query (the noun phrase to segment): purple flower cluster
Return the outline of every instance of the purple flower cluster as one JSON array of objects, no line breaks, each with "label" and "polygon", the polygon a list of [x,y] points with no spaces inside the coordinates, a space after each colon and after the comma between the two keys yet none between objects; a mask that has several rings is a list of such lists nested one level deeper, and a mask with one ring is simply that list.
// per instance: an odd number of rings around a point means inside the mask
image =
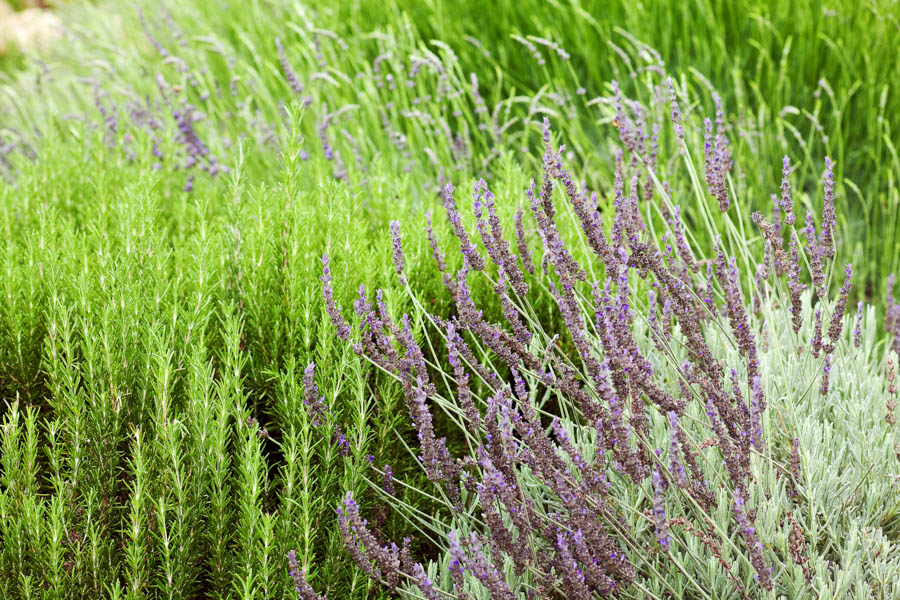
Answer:
[{"label": "purple flower cluster", "polygon": [[361,517],[358,506],[351,492],[347,492],[341,507],[337,509],[338,521],[339,528],[346,547],[353,558],[363,571],[373,579],[377,581],[382,581],[392,590],[396,590],[399,583],[400,573],[400,549],[394,544],[382,545],[375,535],[368,527],[367,521]]},{"label": "purple flower cluster", "polygon": [[678,103],[674,85],[671,79],[667,79],[667,84],[669,88],[671,111],[671,119],[675,129],[676,135],[679,141],[683,141],[685,136],[683,126],[681,123],[681,112]]},{"label": "purple flower cluster", "polygon": [[300,600],[327,600],[317,593],[307,581],[305,570],[300,567],[297,558],[296,550],[292,550],[288,553],[289,571],[292,579],[293,579],[296,591]]},{"label": "purple flower cluster", "polygon": [[343,456],[348,455],[350,450],[349,442],[333,419],[329,419],[329,410],[325,402],[324,396],[320,396],[315,380],[315,363],[310,363],[304,371],[304,406],[312,426],[316,428],[331,428],[331,439]]},{"label": "purple flower cluster", "polygon": [[704,151],[706,179],[708,190],[712,196],[716,198],[721,212],[725,212],[729,208],[730,202],[727,186],[727,174],[731,167],[731,160],[728,151],[728,142],[722,130],[722,119],[720,116],[717,120],[717,131],[713,137],[713,128],[711,119],[705,119]]},{"label": "purple flower cluster", "polygon": [[795,224],[795,216],[793,212],[793,202],[791,194],[790,182],[789,178],[791,173],[791,168],[789,156],[784,156],[783,161],[780,207],[784,214],[784,223],[789,227]]},{"label": "purple flower cluster", "polygon": [[[353,345],[354,352],[364,356],[387,371],[396,373],[401,380],[410,416],[415,427],[422,450],[420,459],[430,481],[447,483],[447,492],[454,500],[459,498],[458,481],[460,466],[450,455],[444,438],[436,438],[433,426],[433,416],[426,400],[437,392],[430,379],[424,355],[414,337],[408,315],[403,315],[400,324],[395,323],[384,301],[381,289],[376,291],[374,307],[368,299],[365,286],[361,286],[358,300],[353,304],[361,324],[361,342]],[[350,329],[334,302],[327,257],[323,257],[323,291],[329,316],[343,341],[349,341]]]},{"label": "purple flower cluster", "polygon": [[739,528],[739,532],[747,547],[751,562],[756,572],[756,578],[764,589],[770,591],[774,588],[771,579],[771,568],[767,565],[763,556],[764,545],[758,539],[756,530],[749,518],[745,509],[745,500],[738,489],[734,491],[734,513]]},{"label": "purple flower cluster", "polygon": [[[763,415],[766,408],[755,339],[743,299],[736,261],[718,246],[704,278],[683,233],[679,209],[665,212],[674,246],[661,253],[650,242],[641,212],[638,175],[631,176],[630,194],[625,188],[624,164],[616,172],[613,224],[607,233],[596,196],[577,186],[562,160],[564,148],[552,148],[549,124],[545,119],[542,183],[537,191],[534,182],[526,193],[542,246],[541,273],[558,308],[564,342],[576,351],[570,357],[559,352],[555,336],[542,350],[531,343],[536,335],[520,312],[529,290],[524,273],[538,273],[531,261],[521,209],[516,216],[516,253],[505,239],[492,194],[484,180],[475,182],[472,208],[486,258],[468,235],[449,183],[443,188],[444,204],[464,261],[455,277],[449,272],[429,217],[427,234],[435,260],[454,303],[455,317],[427,316],[445,335],[456,399],[471,433],[480,439],[476,457],[453,460],[438,433],[428,400],[438,392],[406,316],[396,325],[377,291],[374,306],[362,287],[355,307],[361,326],[354,350],[400,379],[421,450],[420,461],[427,476],[458,504],[462,487],[475,495],[484,531],[449,536],[450,574],[458,593],[464,596],[469,574],[495,598],[515,597],[499,566],[506,557],[518,573],[529,572],[537,589],[557,589],[576,600],[614,592],[638,575],[621,541],[636,535],[608,501],[610,469],[653,489],[651,516],[657,542],[664,552],[674,545],[665,512],[666,493],[674,486],[712,512],[716,502],[703,468],[704,452],[714,452],[725,465],[736,500],[733,510],[761,584],[770,587],[763,551],[744,503],[751,482],[750,453],[764,448]],[[677,323],[689,357],[679,365],[681,396],[668,392],[635,336],[634,283],[637,278],[649,285],[656,346],[665,352]],[[348,549],[365,570],[391,585],[387,569],[402,570],[427,595],[433,586],[421,570],[401,568],[397,551],[365,536],[356,505],[346,503],[341,512]],[[578,220],[588,248],[605,271],[605,280],[591,282],[557,227],[553,191],[560,188]],[[533,398],[543,388],[574,407],[596,442],[589,460],[559,419],[546,431]],[[720,313],[727,315],[736,344],[744,362],[743,375],[731,368],[730,377],[705,340],[704,320]],[[468,281],[473,271],[496,272],[494,289],[503,308],[504,323],[491,323],[474,303]],[[678,421],[694,400],[704,405],[715,443],[697,448]],[[645,447],[650,435],[650,409],[663,415],[669,427],[668,468]],[[334,303],[326,257],[322,278],[327,310],[342,339],[349,342],[349,328]],[[519,487],[523,469],[554,497],[552,513]],[[395,268],[402,278],[405,269],[398,223],[391,222]],[[632,142],[634,154],[646,153],[640,126],[620,132]],[[759,218],[773,253],[784,252],[773,228]],[[478,355],[495,356],[510,375],[504,377]],[[722,140],[716,168],[725,173],[727,152]],[[384,468],[384,488],[392,494],[394,473]],[[634,168],[650,168],[642,157]],[[744,376],[750,395],[742,392]]]},{"label": "purple flower cluster", "polygon": [[328,256],[323,254],[321,261],[323,266],[323,273],[320,279],[322,283],[323,294],[327,313],[334,327],[339,338],[344,341],[349,341],[350,335],[350,327],[343,318],[335,302]]},{"label": "purple flower cluster", "polygon": [[475,245],[471,242],[467,232],[461,220],[461,216],[456,206],[456,203],[453,197],[454,186],[448,182],[443,189],[443,199],[453,230],[460,242],[462,248],[462,252],[467,264],[477,271],[484,269],[484,262]]},{"label": "purple flower cluster", "polygon": [[822,223],[822,231],[819,243],[826,257],[833,258],[835,254],[834,233],[836,225],[836,214],[834,204],[834,185],[833,162],[830,158],[826,156],[825,161],[824,190],[824,205]]},{"label": "purple flower cluster", "polygon": [[402,236],[400,230],[400,222],[392,220],[390,223],[390,228],[393,245],[393,261],[397,275],[399,276],[402,285],[406,285],[406,279],[404,274],[405,262],[402,245]]},{"label": "purple flower cluster", "polygon": [[[421,321],[444,337],[450,370],[434,377],[442,361],[419,348],[409,315],[392,316],[379,289],[371,299],[363,286],[354,305],[360,328],[352,349],[399,379],[419,446],[417,457],[424,472],[454,508],[473,516],[464,536],[453,530],[445,540],[452,586],[461,599],[480,586],[493,598],[516,598],[518,579],[525,575],[537,596],[563,595],[578,600],[616,593],[642,575],[640,550],[654,542],[662,552],[675,551],[683,541],[673,524],[702,539],[744,596],[743,586],[708,533],[713,514],[728,510],[760,587],[773,590],[773,577],[749,501],[759,485],[751,472],[751,454],[766,452],[765,412],[767,407],[756,332],[738,263],[718,240],[712,258],[698,259],[687,241],[679,206],[660,207],[668,228],[660,246],[649,233],[641,184],[656,164],[640,106],[628,110],[617,89],[616,107],[620,138],[633,159],[628,163],[620,153],[612,187],[612,214],[604,219],[597,196],[578,183],[563,161],[565,147],[554,148],[546,118],[541,178],[524,191],[540,244],[533,255],[522,209],[515,214],[515,243],[506,240],[493,193],[482,178],[474,182],[471,209],[480,243],[471,238],[449,182],[442,187],[443,203],[462,258],[461,269],[451,273],[428,214],[426,235],[452,302],[450,317],[423,313]],[[756,305],[779,292],[778,276],[786,278],[793,331],[801,333],[804,255],[817,297],[810,353],[824,362],[820,391],[826,395],[851,288],[850,264],[823,333],[822,314],[828,315],[826,261],[834,256],[833,166],[826,159],[825,208],[819,232],[812,211],[798,232],[789,182],[790,160],[784,157],[781,200],[776,197],[772,224],[757,212],[752,219],[761,229],[766,255],[756,271]],[[347,550],[368,575],[395,589],[403,577],[427,598],[439,597],[433,580],[395,544],[383,544],[369,529],[349,494],[338,513]],[[731,164],[720,102],[714,123],[706,120],[707,185],[723,211],[729,208],[726,181]],[[642,527],[621,516],[614,480],[645,490]],[[711,324],[727,319],[739,364],[726,365],[707,342]],[[322,258],[325,308],[340,338],[350,344],[351,330],[335,303],[327,257]],[[503,313],[495,323],[474,303],[471,278],[489,280]],[[527,299],[539,287],[554,301],[553,317],[561,326],[548,336]],[[450,421],[463,421],[472,455],[454,459],[442,430]],[[390,222],[394,265],[400,280],[407,276],[399,223]],[[570,210],[580,228],[582,246],[572,245],[560,220]],[[666,502],[674,495],[689,496],[707,515],[677,516],[683,502]],[[643,297],[649,300],[646,316],[653,344],[649,349],[638,336]],[[799,443],[795,440],[790,462],[794,496],[800,483]],[[451,420],[433,414],[438,396],[459,406]],[[668,428],[667,445],[652,451],[652,424]],[[887,325],[900,336],[900,308],[890,297]],[[307,384],[307,404],[316,423],[321,413],[314,384]],[[382,473],[383,490],[394,496],[394,472],[385,464]],[[673,124],[682,127],[674,87],[670,87]],[[708,474],[712,465],[723,465],[725,476],[713,484]],[[733,502],[720,506],[715,485],[724,486]],[[682,344],[684,357],[671,361],[670,344]],[[861,305],[851,339],[859,346]],[[517,578],[507,578],[503,565],[511,565]],[[669,364],[666,373],[657,373],[659,361]],[[706,413],[698,420],[690,404]]]},{"label": "purple flower cluster", "polygon": [[288,60],[284,49],[280,40],[277,36],[274,41],[278,52],[280,66],[284,75],[294,92],[298,94],[302,94],[304,89],[296,73],[293,69]]},{"label": "purple flower cluster", "polygon": [[227,166],[219,164],[217,159],[199,137],[193,123],[200,119],[195,107],[189,104],[182,110],[174,109],[172,115],[177,127],[176,141],[184,147],[187,157],[183,167],[188,170],[203,162],[201,168],[214,178],[220,172],[228,174],[229,170]]}]

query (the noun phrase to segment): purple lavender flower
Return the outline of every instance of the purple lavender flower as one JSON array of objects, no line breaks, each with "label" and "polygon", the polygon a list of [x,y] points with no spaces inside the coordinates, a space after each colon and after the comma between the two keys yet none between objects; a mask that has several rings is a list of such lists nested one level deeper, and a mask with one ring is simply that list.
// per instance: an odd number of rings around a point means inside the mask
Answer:
[{"label": "purple lavender flower", "polygon": [[750,444],[755,447],[761,453],[765,445],[762,427],[762,415],[766,407],[766,402],[759,375],[752,378],[751,393],[750,418],[751,431],[750,432]]},{"label": "purple lavender flower", "polygon": [[311,419],[311,424],[315,427],[323,424],[328,410],[324,404],[324,397],[319,396],[318,388],[315,382],[315,363],[311,362],[304,370],[304,387],[305,393],[304,404]]},{"label": "purple lavender flower", "polygon": [[441,600],[443,597],[434,588],[434,584],[425,571],[423,566],[418,562],[413,565],[412,573],[413,579],[416,585],[422,593],[426,600]]},{"label": "purple lavender flower", "polygon": [[671,118],[678,140],[683,142],[684,138],[684,131],[681,122],[681,113],[678,104],[674,85],[670,77],[667,80],[667,84],[669,88],[669,93],[671,108]]},{"label": "purple lavender flower", "polygon": [[838,299],[835,305],[828,331],[829,343],[824,346],[826,353],[832,353],[843,330],[843,319],[852,283],[852,266],[848,263],[845,268],[845,279],[839,291]]},{"label": "purple lavender flower", "polygon": [[817,308],[815,312],[814,321],[814,331],[811,343],[811,354],[817,359],[823,346],[822,337],[822,328],[821,309]]},{"label": "purple lavender flower", "polygon": [[359,567],[373,579],[378,580],[383,579],[391,590],[395,592],[399,583],[400,573],[400,556],[399,548],[394,544],[383,546],[369,529],[367,521],[360,516],[358,504],[354,500],[352,492],[348,491],[342,503],[341,507],[337,509],[339,528],[346,548]]},{"label": "purple lavender flower", "polygon": [[327,254],[323,254],[321,261],[323,266],[323,274],[320,279],[323,285],[323,295],[325,300],[326,308],[328,314],[339,338],[345,342],[349,341],[350,335],[350,328],[342,316],[335,302],[334,297],[333,288],[331,282],[331,272],[329,266],[329,259]]},{"label": "purple lavender flower", "polygon": [[862,326],[863,306],[863,302],[859,300],[857,307],[857,315],[855,325],[853,332],[853,342],[855,347],[859,348],[861,345]]},{"label": "purple lavender flower", "polygon": [[726,174],[730,167],[730,159],[727,152],[727,141],[721,131],[713,139],[712,128],[712,123],[708,117],[705,121],[704,150],[706,176],[708,191],[717,199],[721,213],[727,211],[730,204],[727,188]]},{"label": "purple lavender flower", "polygon": [[299,79],[296,73],[293,69],[288,60],[280,39],[277,36],[274,41],[278,52],[280,66],[284,75],[292,89],[298,94],[302,94],[304,88]]},{"label": "purple lavender flower", "polygon": [[679,444],[679,435],[681,432],[677,414],[673,411],[669,411],[667,415],[669,423],[670,437],[669,455],[670,467],[670,472],[674,480],[678,485],[686,488],[689,486],[688,477],[680,457]]},{"label": "purple lavender flower", "polygon": [[772,212],[772,224],[778,239],[781,239],[782,233],[782,218],[779,197],[775,194],[771,194],[770,197],[773,207]]},{"label": "purple lavender flower", "polygon": [[900,358],[900,304],[897,303],[893,295],[893,291],[895,278],[892,273],[888,278],[887,285],[885,327],[886,331],[893,337],[892,349]]},{"label": "purple lavender flower", "polygon": [[392,496],[396,496],[396,492],[393,481],[393,471],[390,465],[385,465],[383,471],[383,488],[386,493]]},{"label": "purple lavender flower", "polygon": [[404,275],[405,261],[402,246],[402,238],[400,228],[400,222],[393,220],[390,223],[390,228],[393,245],[393,261],[397,275],[399,276],[402,285],[406,285],[406,279]]},{"label": "purple lavender flower", "polygon": [[529,273],[534,274],[534,266],[532,260],[532,254],[528,247],[523,222],[523,210],[519,206],[515,218],[515,228],[517,244],[517,248],[519,252],[519,257],[522,262],[523,266]]},{"label": "purple lavender flower", "polygon": [[820,392],[823,396],[827,395],[829,388],[830,377],[831,367],[831,354],[826,354],[824,358],[823,367],[822,378],[820,388]]},{"label": "purple lavender flower", "polygon": [[448,534],[448,550],[450,557],[449,569],[451,577],[457,592],[461,596],[465,596],[465,582],[464,575],[466,567],[466,556],[455,531],[451,530]]},{"label": "purple lavender flower", "polygon": [[813,215],[809,210],[806,215],[804,232],[807,242],[807,249],[809,257],[810,272],[817,294],[820,298],[824,297],[826,291],[825,286],[825,277],[823,261],[825,254],[824,249],[819,246]]},{"label": "purple lavender flower", "polygon": [[443,195],[444,205],[455,233],[460,242],[463,255],[468,263],[474,270],[479,271],[484,268],[484,262],[476,247],[470,240],[467,232],[461,220],[461,215],[457,209],[453,196],[454,186],[448,182],[443,189]]},{"label": "purple lavender flower", "polygon": [[[485,552],[484,545],[477,534],[472,531],[467,542],[470,552],[468,556],[464,558],[465,564],[478,582],[488,590],[490,598],[500,600],[516,600],[516,596],[512,593],[501,572],[495,565],[493,560]],[[456,553],[455,559],[459,557],[460,553]]]},{"label": "purple lavender flower", "polygon": [[789,177],[791,172],[790,160],[788,156],[784,156],[783,161],[783,165],[780,206],[784,213],[784,223],[789,226],[795,224],[795,216],[792,211],[793,207],[793,202],[791,197],[791,193]]},{"label": "purple lavender flower", "polygon": [[720,283],[726,295],[725,308],[740,351],[747,361],[748,375],[751,380],[757,375],[759,363],[757,355],[755,338],[753,334],[741,295],[736,262],[733,256],[726,266],[726,258],[721,249],[721,245],[717,239],[716,244],[717,258],[716,273]]},{"label": "purple lavender flower", "polygon": [[789,310],[791,313],[794,333],[799,333],[802,322],[802,309],[801,294],[806,289],[806,285],[800,282],[800,261],[798,249],[798,243],[796,235],[792,235],[790,245],[790,256],[788,276],[788,287],[790,292],[791,302],[791,306]]},{"label": "purple lavender flower", "polygon": [[175,110],[172,114],[178,129],[178,134],[175,139],[184,145],[188,153],[189,159],[197,160],[209,154],[209,150],[203,142],[199,138],[193,125],[195,114],[194,107],[188,105],[184,111]]},{"label": "purple lavender flower", "polygon": [[330,161],[335,159],[335,153],[328,138],[328,130],[332,116],[330,113],[325,115],[322,121],[317,128],[318,135],[325,159]]},{"label": "purple lavender flower", "polygon": [[143,10],[139,6],[138,10],[139,18],[142,27],[146,36],[162,58],[168,58],[170,54],[152,34],[149,29],[148,24],[143,14]]},{"label": "purple lavender flower", "polygon": [[745,501],[740,491],[736,489],[734,493],[734,512],[740,533],[748,549],[750,556],[750,561],[756,572],[756,577],[762,587],[769,592],[772,588],[771,572],[763,556],[763,545],[758,539],[755,528],[747,515],[744,507]]},{"label": "purple lavender flower", "polygon": [[306,578],[306,573],[304,569],[300,568],[297,558],[296,550],[292,550],[288,553],[289,571],[294,582],[296,591],[300,600],[327,600],[324,596],[320,595],[311,587]]},{"label": "purple lavender flower", "polygon": [[578,561],[574,556],[569,543],[568,536],[560,530],[557,534],[556,549],[559,555],[557,562],[562,575],[562,587],[565,597],[581,600],[593,597],[591,591],[587,584],[585,574]]},{"label": "purple lavender flower", "polygon": [[713,135],[712,122],[708,117],[704,121],[705,132],[704,130],[704,156],[706,173],[707,185],[711,194],[715,195],[716,182],[715,161],[713,149]]},{"label": "purple lavender flower", "polygon": [[834,257],[835,252],[834,235],[834,231],[836,227],[836,215],[834,205],[834,184],[833,163],[830,158],[826,156],[825,161],[824,190],[824,205],[820,243],[822,250],[827,257]]},{"label": "purple lavender flower", "polygon": [[665,509],[664,482],[658,470],[654,469],[652,474],[654,494],[653,513],[653,518],[657,541],[664,552],[668,551],[671,545],[671,541],[666,524]]}]

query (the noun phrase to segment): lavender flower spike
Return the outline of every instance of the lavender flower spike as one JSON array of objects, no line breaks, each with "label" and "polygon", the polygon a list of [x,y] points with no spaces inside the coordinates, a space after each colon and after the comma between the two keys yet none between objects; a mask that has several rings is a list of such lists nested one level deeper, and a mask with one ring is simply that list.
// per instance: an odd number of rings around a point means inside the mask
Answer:
[{"label": "lavender flower spike", "polygon": [[792,210],[793,206],[789,178],[791,171],[789,156],[784,156],[783,161],[783,175],[781,187],[781,196],[780,205],[785,214],[784,219],[784,223],[789,226],[795,224],[795,216]]},{"label": "lavender flower spike", "polygon": [[750,561],[756,572],[756,577],[762,587],[768,591],[772,589],[771,572],[763,556],[763,545],[758,539],[755,528],[746,513],[744,507],[745,501],[739,490],[734,490],[734,513],[742,537],[748,549],[750,556]]},{"label": "lavender flower spike", "polygon": [[329,259],[327,254],[323,254],[321,261],[323,266],[323,274],[320,279],[323,285],[323,294],[326,305],[326,310],[335,329],[339,338],[345,342],[349,341],[350,335],[350,327],[343,318],[334,300],[333,288],[331,282],[331,272],[329,266]]},{"label": "lavender flower spike", "polygon": [[859,348],[861,345],[862,326],[863,306],[863,302],[859,301],[857,305],[857,316],[855,326],[853,332],[853,343],[855,347]]},{"label": "lavender flower spike", "polygon": [[820,387],[820,391],[821,395],[826,396],[829,390],[830,375],[831,369],[831,354],[826,354],[824,358],[823,370],[821,383]]},{"label": "lavender flower spike", "polygon": [[477,247],[470,240],[467,232],[461,221],[461,216],[457,208],[456,203],[453,197],[454,186],[448,182],[442,191],[444,204],[455,233],[461,244],[462,252],[468,263],[474,270],[479,271],[484,269],[484,261],[482,257],[478,252]]},{"label": "lavender flower spike", "polygon": [[393,262],[397,273],[400,278],[401,284],[406,285],[406,279],[404,275],[405,261],[402,246],[402,238],[400,230],[400,222],[393,220],[389,222],[393,245]]},{"label": "lavender flower spike", "polygon": [[300,568],[297,558],[296,550],[291,550],[288,555],[289,572],[294,582],[296,591],[300,600],[327,600],[325,597],[317,593],[307,581],[305,570]]},{"label": "lavender flower spike", "polygon": [[280,66],[284,75],[292,89],[298,94],[302,93],[304,89],[296,73],[291,66],[288,60],[280,39],[277,36],[274,41],[276,45],[278,53]]},{"label": "lavender flower spike", "polygon": [[677,137],[678,137],[679,141],[684,141],[684,130],[681,121],[681,114],[676,95],[674,85],[670,77],[667,81],[670,93],[671,113],[671,119],[673,123]]},{"label": "lavender flower spike", "polygon": [[652,475],[654,492],[653,517],[657,540],[661,548],[665,553],[670,549],[671,541],[666,525],[665,512],[664,482],[658,470],[654,468]]},{"label": "lavender flower spike", "polygon": [[834,230],[836,226],[836,217],[834,205],[834,179],[833,168],[834,164],[829,157],[825,156],[825,163],[824,190],[824,204],[822,224],[822,230],[820,240],[820,246],[826,257],[834,257],[835,253],[834,236]]},{"label": "lavender flower spike", "polygon": [[834,308],[830,325],[828,331],[829,342],[825,347],[825,353],[833,353],[834,347],[843,330],[843,317],[846,310],[846,306],[852,282],[852,266],[848,263],[845,268],[845,280],[839,291],[839,296]]}]

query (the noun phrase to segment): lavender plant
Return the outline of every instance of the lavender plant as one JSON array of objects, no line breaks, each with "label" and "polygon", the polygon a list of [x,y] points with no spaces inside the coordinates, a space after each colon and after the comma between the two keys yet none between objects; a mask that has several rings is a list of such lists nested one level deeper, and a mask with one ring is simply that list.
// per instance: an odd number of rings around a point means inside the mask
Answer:
[{"label": "lavender plant", "polygon": [[[416,310],[396,323],[382,308],[375,312],[363,288],[356,306],[360,324],[352,336],[354,351],[402,384],[419,449],[409,451],[432,485],[409,487],[409,497],[420,495],[436,502],[435,516],[424,515],[392,489],[377,492],[407,523],[439,548],[429,570],[410,557],[410,540],[399,547],[375,535],[349,493],[339,511],[345,545],[364,572],[394,591],[403,582],[408,597],[486,597],[495,598],[627,596],[759,597],[777,595],[819,597],[855,565],[826,560],[827,548],[796,533],[796,513],[801,513],[812,530],[831,528],[832,543],[842,544],[859,535],[855,527],[805,510],[827,499],[811,491],[799,464],[804,442],[776,425],[791,401],[773,391],[797,393],[797,379],[783,380],[778,361],[822,381],[808,403],[836,398],[829,382],[836,352],[844,362],[858,360],[842,324],[851,282],[850,265],[835,301],[827,299],[822,281],[834,230],[830,162],[826,177],[826,219],[820,239],[808,216],[804,248],[792,232],[788,273],[754,279],[717,243],[704,275],[682,230],[680,211],[664,191],[642,203],[641,171],[652,181],[658,177],[627,120],[619,131],[634,161],[617,166],[612,219],[600,215],[597,197],[578,187],[552,144],[549,122],[545,119],[542,185],[526,190],[540,245],[540,267],[532,276],[506,240],[493,208],[495,199],[484,180],[474,182],[473,213],[482,244],[478,248],[464,226],[452,184],[444,187],[444,204],[463,257],[454,276],[429,229],[430,244],[455,309],[446,317],[427,311],[408,279],[398,222],[391,225],[396,271]],[[731,206],[721,181],[729,168],[726,139],[720,134],[715,152],[706,144],[708,190],[723,214]],[[475,306],[469,285],[474,272],[489,281],[502,307],[500,323]],[[802,278],[801,252],[807,261],[819,302],[812,353],[795,343],[807,333],[810,295]],[[553,320],[540,319],[529,291],[538,287],[557,304]],[[769,249],[785,257],[783,242],[761,215],[755,216]],[[784,159],[781,211],[792,216],[788,158]],[[328,301],[329,318],[344,339],[351,337],[340,308]],[[440,419],[461,443],[456,454],[434,426]],[[679,252],[647,233],[659,224],[667,228],[663,239],[676,239]],[[566,241],[561,224],[573,218],[581,229]],[[323,257],[325,299],[331,295],[327,256]],[[826,340],[822,341],[820,314],[831,314]],[[409,323],[422,321],[421,342],[414,340]],[[516,224],[520,249],[528,246],[520,219]],[[791,319],[794,329],[773,330],[771,324]],[[672,118],[678,133],[682,124],[673,96]],[[897,464],[885,461],[877,470],[896,473]],[[765,297],[752,310],[749,295]],[[900,563],[894,553],[890,569],[896,574]],[[572,248],[588,249],[580,262]],[[872,589],[857,578],[854,590]],[[784,226],[793,232],[794,220],[786,217]]]}]

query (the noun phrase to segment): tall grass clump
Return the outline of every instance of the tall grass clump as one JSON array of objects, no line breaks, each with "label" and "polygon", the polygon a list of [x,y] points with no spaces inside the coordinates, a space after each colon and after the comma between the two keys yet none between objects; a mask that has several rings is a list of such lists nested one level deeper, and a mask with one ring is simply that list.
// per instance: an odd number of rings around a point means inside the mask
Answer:
[{"label": "tall grass clump", "polygon": [[[682,82],[702,92],[714,86],[739,120],[755,123],[755,131],[738,128],[748,148],[740,157],[761,185],[777,185],[778,169],[758,158],[771,154],[790,154],[798,165],[798,182],[803,190],[814,189],[822,154],[831,156],[850,202],[842,214],[845,241],[840,251],[844,261],[860,265],[860,293],[871,298],[882,296],[887,275],[898,270],[898,197],[896,193],[900,136],[895,116],[900,110],[900,95],[894,83],[900,75],[895,49],[900,26],[900,4],[880,1],[782,2],[767,0],[655,2],[644,5],[618,1],[493,2],[490,19],[481,18],[478,1],[450,2],[398,0],[393,11],[382,10],[379,2],[354,4],[368,22],[383,24],[407,14],[424,39],[460,40],[457,53],[464,69],[474,70],[488,87],[519,91],[548,85],[548,91],[564,97],[582,93],[591,98],[600,93],[610,79],[627,80],[623,73],[661,67],[682,75]],[[642,65],[628,49],[636,41],[651,45],[651,65]],[[579,111],[580,127],[594,139],[597,134],[589,112]],[[746,195],[758,210],[764,206],[767,195]],[[348,28],[354,25],[349,4],[341,10]],[[577,143],[578,136],[568,136],[570,147]]]}]

